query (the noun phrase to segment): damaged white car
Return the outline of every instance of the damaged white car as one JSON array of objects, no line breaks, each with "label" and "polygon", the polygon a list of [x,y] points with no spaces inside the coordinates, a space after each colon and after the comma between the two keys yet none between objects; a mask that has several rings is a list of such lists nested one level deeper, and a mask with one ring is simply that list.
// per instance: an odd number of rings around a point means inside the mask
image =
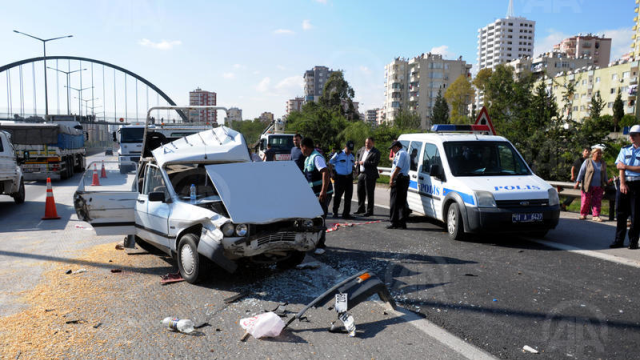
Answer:
[{"label": "damaged white car", "polygon": [[239,260],[246,259],[258,263],[274,263],[281,268],[292,267],[302,262],[306,252],[314,249],[326,229],[319,204],[307,182],[293,162],[251,162],[246,143],[241,133],[225,127],[217,127],[162,145],[151,152],[153,156],[141,159],[131,191],[116,191],[86,184],[82,181],[74,196],[74,205],[79,219],[90,223],[98,235],[128,235],[142,246],[153,245],[176,259],[182,278],[194,284],[209,268],[210,261],[231,273],[235,271]]}]

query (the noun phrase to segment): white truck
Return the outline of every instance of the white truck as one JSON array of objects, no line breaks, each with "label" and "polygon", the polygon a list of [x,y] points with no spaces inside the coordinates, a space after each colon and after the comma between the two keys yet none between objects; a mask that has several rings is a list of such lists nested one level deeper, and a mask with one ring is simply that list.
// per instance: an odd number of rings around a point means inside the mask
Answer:
[{"label": "white truck", "polygon": [[[121,125],[117,132],[113,132],[113,141],[119,143],[118,158],[120,173],[126,173],[134,170],[142,155],[142,149],[145,125],[143,124]],[[180,138],[186,136],[212,128],[210,125],[191,125],[187,124],[179,125],[152,125],[148,127],[148,138],[159,145],[162,145]]]},{"label": "white truck", "polygon": [[24,175],[25,180],[45,180],[50,177],[52,181],[69,178],[76,172],[84,171],[86,154],[85,143],[85,135],[79,122],[69,121],[46,123],[3,122],[0,125],[0,129],[10,133],[15,153]]},{"label": "white truck", "polygon": [[256,145],[259,156],[263,158],[268,145],[270,144],[275,153],[275,161],[284,161],[291,160],[290,152],[293,147],[293,142],[294,134],[288,134],[284,132],[284,123],[280,120],[275,120],[262,132],[260,139]]},{"label": "white truck", "polygon": [[8,195],[14,198],[15,203],[20,204],[25,201],[25,191],[23,175],[16,158],[15,151],[11,142],[11,137],[9,133],[5,131],[0,131],[0,194]]}]

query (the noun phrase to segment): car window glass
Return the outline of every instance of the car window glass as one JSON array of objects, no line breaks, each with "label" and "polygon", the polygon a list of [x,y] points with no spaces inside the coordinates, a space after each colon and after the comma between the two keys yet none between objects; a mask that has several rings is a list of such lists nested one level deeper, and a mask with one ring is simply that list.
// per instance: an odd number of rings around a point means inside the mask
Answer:
[{"label": "car window glass", "polygon": [[3,140],[4,139],[0,138],[0,152],[4,152],[4,149]]},{"label": "car window glass", "polygon": [[431,165],[438,165],[442,166],[441,160],[440,156],[439,151],[436,145],[428,143],[425,143],[424,150],[422,166],[422,173],[430,173]]},{"label": "car window glass", "polygon": [[143,186],[147,168],[147,166],[142,165],[144,166],[140,166],[140,170],[138,175],[137,190],[140,193],[144,192],[143,191]]},{"label": "car window glass", "polygon": [[415,171],[417,171],[419,156],[423,144],[422,142],[412,141],[409,147],[408,154],[409,152],[410,162],[410,170]]},{"label": "car window glass", "polygon": [[152,192],[166,192],[166,188],[160,171],[157,167],[153,166],[149,166],[146,178],[145,187],[143,194],[147,195]]},{"label": "car window glass", "polygon": [[404,149],[407,150],[408,150],[409,146],[409,143],[411,143],[407,140],[400,140],[398,141],[402,144]]},{"label": "car window glass", "polygon": [[214,201],[219,200],[218,194],[207,173],[204,166],[195,164],[171,164],[166,166],[166,172],[172,187],[179,198],[183,200],[188,200],[190,197],[190,188],[192,183],[196,188],[196,198],[199,200],[209,200]]}]

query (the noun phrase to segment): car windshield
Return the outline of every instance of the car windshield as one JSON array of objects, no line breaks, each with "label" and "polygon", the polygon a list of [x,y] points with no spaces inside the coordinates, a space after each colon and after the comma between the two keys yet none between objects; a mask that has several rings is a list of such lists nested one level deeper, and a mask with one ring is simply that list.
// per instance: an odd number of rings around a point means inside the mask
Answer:
[{"label": "car windshield", "polygon": [[166,172],[177,195],[182,200],[190,200],[190,190],[192,183],[196,189],[196,198],[200,201],[221,201],[215,188],[205,170],[204,165],[188,164],[171,164],[166,166]]},{"label": "car windshield", "polygon": [[120,129],[121,141],[123,143],[142,143],[142,141],[144,133],[144,128],[122,128]]},{"label": "car windshield", "polygon": [[445,152],[452,172],[454,176],[492,176],[515,175],[531,175],[530,171],[525,163],[509,142],[499,141],[478,141],[476,142],[445,142],[444,145]]},{"label": "car windshield", "polygon": [[283,152],[284,153],[289,153],[294,145],[293,144],[293,136],[287,135],[288,136],[282,135],[275,135],[269,137],[269,143],[276,152],[277,153]]}]

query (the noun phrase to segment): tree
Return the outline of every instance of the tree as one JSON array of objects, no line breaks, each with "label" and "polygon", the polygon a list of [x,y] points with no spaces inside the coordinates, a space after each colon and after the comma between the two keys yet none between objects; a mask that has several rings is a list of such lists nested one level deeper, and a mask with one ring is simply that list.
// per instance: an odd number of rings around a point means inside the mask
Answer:
[{"label": "tree", "polygon": [[614,131],[617,131],[619,123],[620,123],[625,115],[624,112],[624,104],[621,98],[621,93],[619,88],[617,94],[617,95],[614,101],[613,106],[613,113]]},{"label": "tree", "polygon": [[344,78],[343,70],[332,72],[324,86],[322,95],[319,100],[319,104],[327,109],[333,110],[337,110],[349,120],[359,120],[359,115],[353,106],[353,99],[355,95],[355,91]]},{"label": "tree", "polygon": [[637,118],[633,115],[631,114],[627,114],[623,116],[619,123],[620,127],[631,126],[639,124],[639,122]]},{"label": "tree", "polygon": [[[472,83],[480,93],[485,93],[488,82],[491,77],[493,72],[491,68],[484,68],[479,71],[474,79]],[[482,105],[488,104],[488,99],[485,94],[484,100]]]},{"label": "tree", "polygon": [[441,89],[439,89],[432,112],[431,116],[432,120],[432,124],[449,124],[449,107],[447,102],[443,96]]},{"label": "tree", "polygon": [[324,149],[328,149],[332,146],[337,145],[339,137],[337,136],[347,127],[348,122],[338,108],[329,109],[314,102],[309,102],[303,106],[302,111],[298,112],[293,112],[289,115],[288,120],[287,130],[292,131],[296,131],[304,137],[311,137],[315,142],[320,144]]},{"label": "tree", "polygon": [[599,119],[601,113],[605,106],[605,101],[601,98],[599,89],[592,98],[590,104],[591,109],[590,110],[590,118],[593,119]]},{"label": "tree", "polygon": [[468,107],[471,103],[474,96],[475,92],[465,74],[462,74],[449,86],[444,95],[447,102],[451,104],[452,107],[450,121],[456,124],[464,124],[469,123],[468,112]]},{"label": "tree", "polygon": [[400,129],[418,129],[421,125],[421,121],[420,116],[416,113],[406,108],[400,108],[400,109],[394,118],[393,123],[394,126]]}]

